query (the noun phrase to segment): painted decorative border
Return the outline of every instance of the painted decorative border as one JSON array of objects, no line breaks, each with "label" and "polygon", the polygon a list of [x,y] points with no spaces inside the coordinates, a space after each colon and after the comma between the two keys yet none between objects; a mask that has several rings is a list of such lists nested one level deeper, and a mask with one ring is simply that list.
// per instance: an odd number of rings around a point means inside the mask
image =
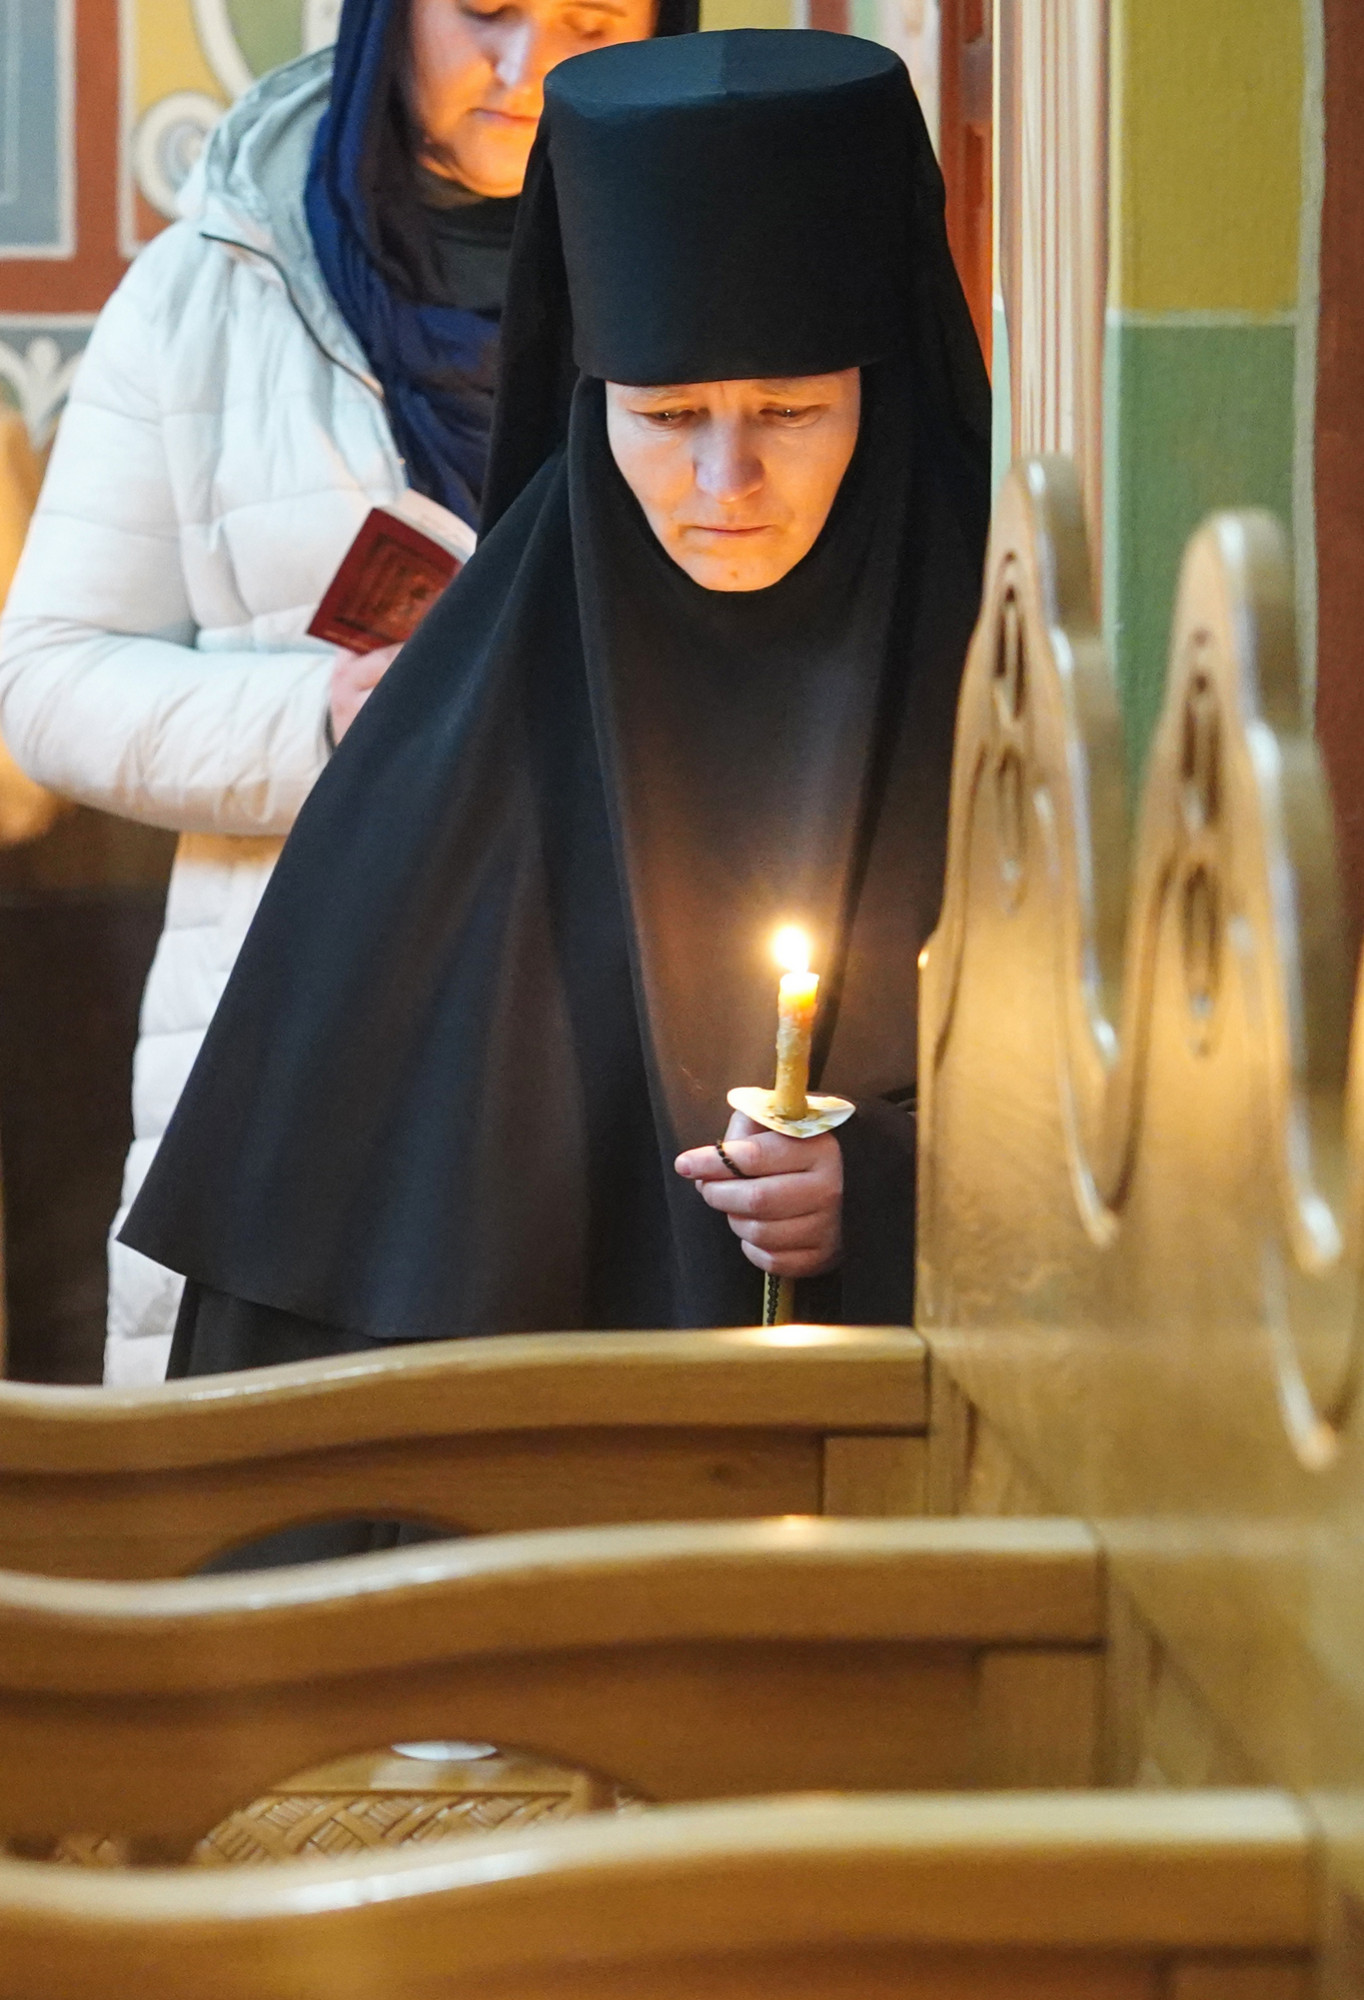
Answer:
[{"label": "painted decorative border", "polygon": [[120,248],[131,257],[175,215],[179,191],[218,119],[270,64],[329,43],[335,36],[340,0],[119,0],[121,56],[120,175]]},{"label": "painted decorative border", "polygon": [[225,0],[190,0],[192,15],[199,43],[225,95],[231,100],[244,93],[255,79],[239,45]]},{"label": "painted decorative border", "polygon": [[35,448],[41,451],[51,439],[94,323],[94,316],[74,314],[30,315],[0,313],[0,403],[20,410]]},{"label": "painted decorative border", "polygon": [[[0,260],[70,259],[75,253],[74,192],[74,0],[0,0]],[[34,89],[33,63],[25,60],[25,44],[36,29],[44,35],[52,68],[52,92],[46,107]],[[15,219],[31,199],[36,184],[43,200],[52,199],[54,227],[45,235],[14,234]]]}]

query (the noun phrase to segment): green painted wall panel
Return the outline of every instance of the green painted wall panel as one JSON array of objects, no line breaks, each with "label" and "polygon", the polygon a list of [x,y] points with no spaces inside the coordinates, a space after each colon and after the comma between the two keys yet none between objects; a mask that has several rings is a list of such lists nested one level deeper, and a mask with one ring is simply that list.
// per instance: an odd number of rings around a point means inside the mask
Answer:
[{"label": "green painted wall panel", "polygon": [[1131,768],[1141,769],[1162,698],[1174,594],[1183,545],[1201,520],[1212,510],[1257,504],[1292,519],[1295,330],[1291,321],[1217,324],[1130,319],[1113,312],[1108,323],[1105,358],[1106,502],[1105,618],[1123,700]]}]

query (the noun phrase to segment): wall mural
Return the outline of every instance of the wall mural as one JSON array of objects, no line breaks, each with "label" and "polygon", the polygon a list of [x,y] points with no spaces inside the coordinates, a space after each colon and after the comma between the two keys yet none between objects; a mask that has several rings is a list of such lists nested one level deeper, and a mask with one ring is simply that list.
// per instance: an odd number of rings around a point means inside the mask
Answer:
[{"label": "wall mural", "polygon": [[20,411],[35,447],[42,451],[49,443],[92,323],[91,315],[44,315],[31,318],[0,313],[0,404]]},{"label": "wall mural", "polygon": [[[73,128],[74,98],[74,0],[0,0],[0,260],[70,259],[75,250]],[[0,315],[0,403],[20,410],[36,446],[46,445],[89,329],[89,316]]]},{"label": "wall mural", "polygon": [[[333,40],[341,0],[206,0],[124,0],[124,49],[130,69],[123,88],[127,128],[123,147],[125,248],[133,252],[174,215],[177,194],[223,109],[269,69]],[[0,7],[25,1],[0,0]]]},{"label": "wall mural", "polygon": [[[222,112],[265,71],[334,39],[341,0],[0,0],[0,405],[22,413],[36,449],[46,448],[93,320],[136,252],[174,218],[178,193]],[[836,9],[838,25],[883,38],[906,54],[934,124],[938,0],[705,0],[707,26],[812,20],[820,7]]]},{"label": "wall mural", "polygon": [[95,316],[131,257],[174,217],[179,192],[215,123],[230,103],[267,69],[333,40],[341,0],[0,0],[0,407],[20,411],[39,451],[50,439]]}]

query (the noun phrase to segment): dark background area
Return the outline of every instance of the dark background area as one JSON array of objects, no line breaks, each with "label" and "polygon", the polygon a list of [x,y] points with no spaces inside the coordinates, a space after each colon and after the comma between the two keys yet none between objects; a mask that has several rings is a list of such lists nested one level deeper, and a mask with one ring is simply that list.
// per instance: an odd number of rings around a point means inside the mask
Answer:
[{"label": "dark background area", "polygon": [[106,1302],[105,1237],[118,1203],[124,1157],[131,1138],[131,1072],[141,994],[161,926],[173,837],[83,810],[70,813],[39,841],[0,853],[0,1159],[3,1163],[5,1290],[8,1326],[6,1374],[17,1379],[64,1383],[98,1382],[101,1374]]}]

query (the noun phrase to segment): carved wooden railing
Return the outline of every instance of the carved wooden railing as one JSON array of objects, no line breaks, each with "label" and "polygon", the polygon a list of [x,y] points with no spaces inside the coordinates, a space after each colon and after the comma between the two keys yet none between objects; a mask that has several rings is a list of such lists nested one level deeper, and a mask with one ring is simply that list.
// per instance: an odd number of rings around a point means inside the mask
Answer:
[{"label": "carved wooden railing", "polygon": [[1364,1091],[1349,1056],[1352,991],[1326,784],[1296,675],[1291,572],[1282,531],[1262,513],[1217,515],[1190,542],[1180,581],[1163,715],[1130,828],[1117,701],[1097,630],[1075,478],[1064,460],[1034,460],[1014,469],[995,510],[984,611],[968,663],[957,738],[948,880],[941,923],[924,956],[921,1044],[920,1322],[938,1364],[1048,1502],[1098,1524],[1119,1583],[1255,1774],[1313,1792],[1337,1834],[1338,1875],[1364,1893],[1364,1847],[1352,1830],[1364,1768],[1364,1429],[1358,1404]]}]

